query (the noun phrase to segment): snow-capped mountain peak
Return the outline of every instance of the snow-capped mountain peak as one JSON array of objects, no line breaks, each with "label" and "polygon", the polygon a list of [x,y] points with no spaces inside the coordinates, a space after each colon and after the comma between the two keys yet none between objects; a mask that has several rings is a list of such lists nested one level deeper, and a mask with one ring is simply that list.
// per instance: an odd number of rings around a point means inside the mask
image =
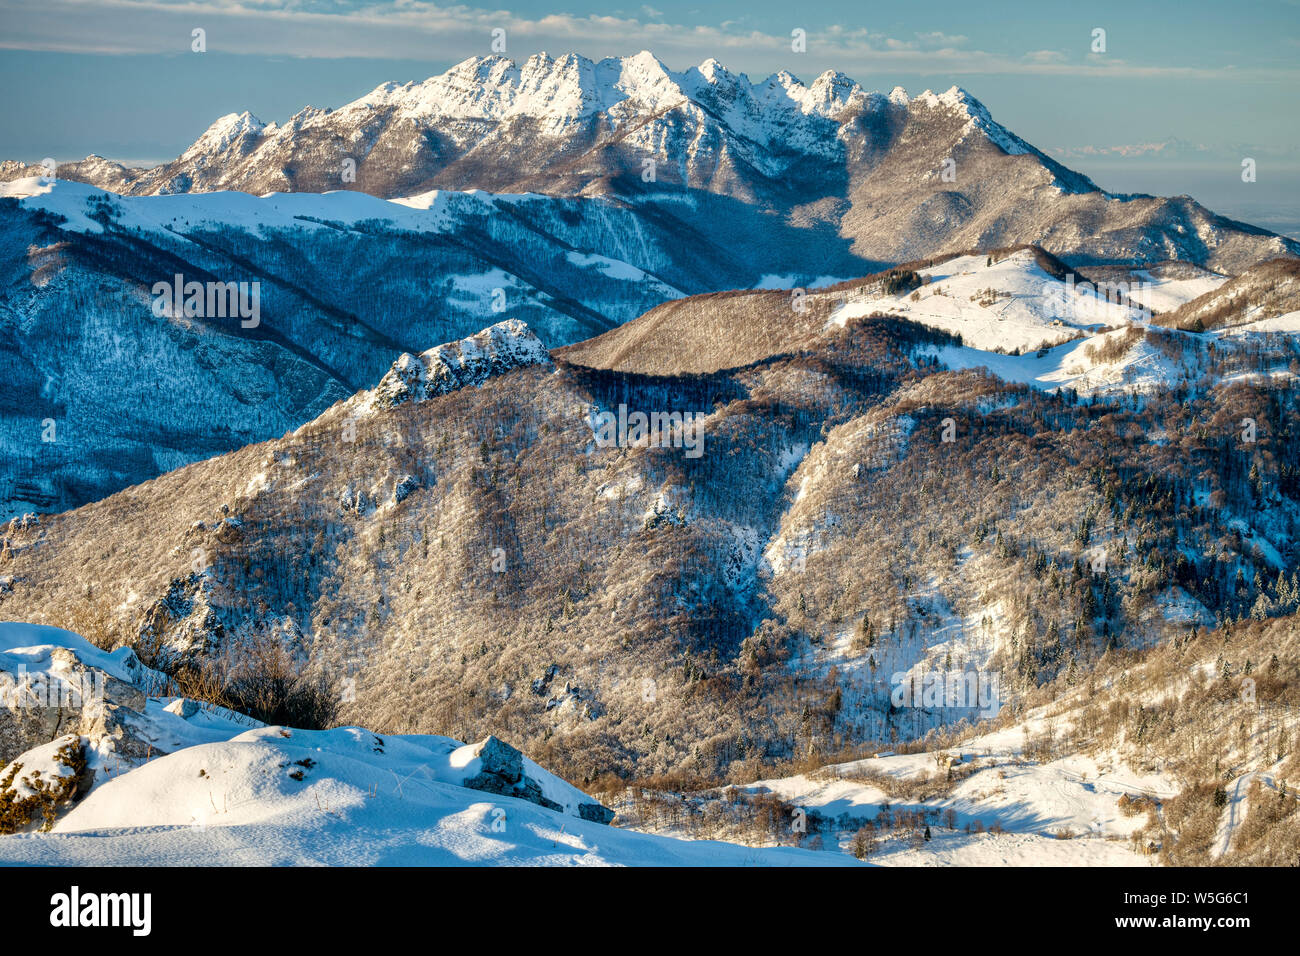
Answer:
[{"label": "snow-capped mountain peak", "polygon": [[[254,195],[351,191],[392,199],[445,190],[576,197],[614,197],[637,206],[672,193],[687,200],[675,209],[690,230],[716,228],[718,203],[741,202],[746,209],[820,209],[851,244],[852,254],[872,262],[903,262],[961,249],[1038,244],[1059,256],[1096,255],[1118,262],[1184,259],[1228,271],[1295,250],[1295,243],[1255,231],[1247,233],[1187,201],[1111,196],[994,121],[985,106],[960,87],[912,96],[899,86],[887,94],[866,91],[846,75],[830,70],[806,83],[787,71],[755,82],[712,58],[678,73],[645,50],[634,56],[593,61],[576,54],[536,54],[519,63],[499,55],[473,57],[423,82],[383,85],[336,111],[305,109],[278,127],[245,113],[221,117],[179,160],[146,170],[90,161],[60,166],[59,178],[89,182],[114,192],[144,195],[233,191]],[[0,163],[0,179],[39,175],[39,167]],[[962,164],[960,189],[942,174],[949,161]],[[759,217],[754,224],[766,233],[770,217]],[[1061,196],[1089,198],[1062,203]]]},{"label": "snow-capped mountain peak", "polygon": [[270,127],[248,111],[223,115],[212,123],[208,128],[182,156],[182,159],[224,151],[244,136],[258,137],[264,134]]},{"label": "snow-capped mountain peak", "polygon": [[927,89],[911,102],[958,113],[968,117],[966,134],[974,130],[980,131],[1005,152],[1011,155],[1019,155],[1033,152],[1032,148],[1021,139],[993,120],[991,114],[983,104],[964,89],[955,85],[939,95]]},{"label": "snow-capped mountain peak", "polygon": [[671,71],[656,55],[644,50],[634,56],[593,61],[572,53],[555,58],[544,52],[532,56],[520,66],[502,55],[478,56],[463,61],[442,74],[419,83],[385,84],[343,109],[367,109],[379,106],[395,106],[407,116],[497,120],[522,117],[574,120],[624,104],[655,112],[692,102],[712,107],[719,97],[730,102],[735,112],[755,116],[772,109],[831,117],[865,94],[859,85],[842,73],[827,70],[808,87],[787,71],[775,74],[756,86],[746,75],[734,73],[714,57],[682,72]]}]

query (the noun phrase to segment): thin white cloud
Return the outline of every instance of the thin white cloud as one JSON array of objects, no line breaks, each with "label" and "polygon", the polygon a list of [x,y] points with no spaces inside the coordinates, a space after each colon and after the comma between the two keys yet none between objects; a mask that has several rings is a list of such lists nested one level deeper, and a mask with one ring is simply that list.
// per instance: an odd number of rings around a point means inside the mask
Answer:
[{"label": "thin white cloud", "polygon": [[1056,50],[1036,50],[1025,54],[1025,58],[1029,63],[1044,64],[1055,64],[1068,62],[1068,58],[1062,51]]},{"label": "thin white cloud", "polygon": [[1069,159],[1087,157],[1112,157],[1133,158],[1150,157],[1167,158],[1210,153],[1212,148],[1204,144],[1194,144],[1172,139],[1159,142],[1155,142],[1101,146],[1091,144],[1076,146],[1051,148],[1047,151],[1058,158]]},{"label": "thin white cloud", "polygon": [[1111,145],[1082,144],[1047,147],[1045,151],[1056,158],[1065,161],[1093,159],[1153,160],[1162,161],[1201,160],[1214,162],[1223,161],[1233,168],[1242,156],[1268,157],[1272,159],[1293,160],[1293,153],[1288,147],[1262,144],[1188,142],[1177,138],[1169,138],[1160,141]]}]

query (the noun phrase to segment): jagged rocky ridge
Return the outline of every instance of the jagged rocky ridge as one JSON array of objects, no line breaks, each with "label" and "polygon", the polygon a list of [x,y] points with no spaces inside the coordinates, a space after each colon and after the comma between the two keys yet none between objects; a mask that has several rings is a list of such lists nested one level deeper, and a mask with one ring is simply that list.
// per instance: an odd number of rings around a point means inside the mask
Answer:
[{"label": "jagged rocky ridge", "polygon": [[[807,85],[785,71],[756,83],[713,60],[677,73],[646,51],[637,56],[593,62],[577,55],[537,55],[520,65],[500,56],[474,57],[423,83],[388,84],[336,110],[306,108],[281,126],[243,113],[221,117],[177,160],[149,170],[127,170],[96,157],[58,167],[58,175],[138,195],[234,189],[254,193],[354,189],[392,198],[438,189],[617,197],[636,206],[644,218],[671,218],[680,235],[712,234],[722,227],[745,243],[761,248],[778,222],[798,227],[836,263],[845,250],[870,263],[894,263],[964,248],[1036,243],[1075,264],[1181,259],[1232,272],[1279,254],[1297,254],[1296,243],[1210,213],[1190,199],[1108,194],[998,124],[979,101],[956,86],[944,93],[868,92],[843,74],[826,72]],[[3,179],[38,174],[39,168],[11,162],[0,169]]]},{"label": "jagged rocky ridge", "polygon": [[464,387],[481,385],[489,378],[526,365],[553,365],[544,345],[522,321],[511,319],[497,324],[458,342],[436,346],[416,356],[406,352],[396,360],[392,368],[372,391],[361,396],[361,407],[390,407],[406,402],[422,402]]}]

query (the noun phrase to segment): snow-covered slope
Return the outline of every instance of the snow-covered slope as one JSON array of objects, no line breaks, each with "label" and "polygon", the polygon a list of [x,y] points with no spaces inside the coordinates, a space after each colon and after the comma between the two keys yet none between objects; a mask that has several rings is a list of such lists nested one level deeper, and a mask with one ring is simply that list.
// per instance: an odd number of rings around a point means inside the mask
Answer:
[{"label": "snow-covered slope", "polygon": [[[1049,725],[1042,711],[1008,728],[977,736],[945,751],[883,756],[827,766],[814,774],[760,781],[743,788],[754,794],[771,793],[824,819],[847,818],[851,830],[870,820],[880,828],[882,813],[919,812],[944,822],[932,827],[932,839],[919,846],[904,840],[887,840],[870,860],[886,865],[1040,865],[1131,866],[1149,863],[1128,839],[1145,822],[1140,817],[1123,815],[1117,806],[1120,796],[1168,798],[1177,794],[1179,782],[1167,774],[1135,772],[1112,753],[1097,757],[1074,754],[1041,762],[1025,754],[1026,740],[1043,734]],[[957,767],[961,779],[942,797],[900,800],[870,781],[877,775],[904,781],[932,775],[940,765]]]},{"label": "snow-covered slope", "polygon": [[124,196],[77,182],[27,177],[0,184],[0,197],[22,200],[22,206],[65,218],[64,228],[70,231],[104,233],[106,225],[92,215],[107,213],[116,227],[150,233],[174,233],[180,235],[206,227],[235,228],[252,230],[301,229],[312,231],[370,222],[411,232],[440,232],[452,227],[456,218],[450,206],[458,201],[490,204],[494,197],[484,193],[452,194],[440,190],[410,198],[389,201],[358,192],[338,191],[319,194],[297,193],[270,193],[260,196],[239,192],[187,193],[144,197]]},{"label": "snow-covered slope", "polygon": [[1002,255],[961,255],[915,271],[921,283],[890,294],[881,279],[854,287],[830,314],[829,326],[840,326],[873,315],[896,316],[961,337],[961,343],[922,350],[951,369],[983,368],[1003,379],[1050,390],[1065,387],[1086,394],[1115,390],[1145,390],[1196,381],[1207,373],[1228,381],[1242,373],[1233,367],[1234,358],[1262,354],[1270,371],[1286,374],[1300,346],[1293,314],[1281,315],[1199,335],[1158,327],[1154,310],[1163,309],[1178,317],[1203,301],[1217,302],[1219,290],[1243,283],[1253,272],[1229,283],[1227,277],[1207,274],[1186,278],[1159,278],[1139,269],[1121,279],[1088,279],[1084,274],[1043,268],[1041,253],[1031,248]]},{"label": "snow-covered slope", "polygon": [[1068,388],[1082,394],[1149,390],[1199,382],[1205,377],[1221,382],[1268,375],[1293,376],[1292,364],[1300,354],[1300,314],[1293,314],[1201,337],[1159,329],[1148,331],[1139,326],[1109,331],[1040,351],[1017,356],[963,346],[939,346],[927,351],[949,369],[983,368],[1002,379],[1049,390]]},{"label": "snow-covered slope", "polygon": [[[1019,352],[1059,344],[1077,336],[1113,326],[1127,325],[1147,318],[1125,295],[1111,293],[1069,275],[1064,279],[1044,271],[1032,250],[1022,249],[994,261],[991,255],[960,256],[917,271],[926,284],[891,295],[875,285],[854,296],[832,314],[832,322],[841,325],[851,319],[878,313],[896,315],[961,336],[964,345],[987,351]],[[1168,289],[1165,298],[1177,295],[1176,290]]]},{"label": "snow-covered slope", "polygon": [[1137,282],[1131,283],[1127,294],[1130,299],[1148,310],[1161,313],[1172,311],[1200,296],[1213,291],[1227,281],[1227,277],[1211,273],[1184,278],[1162,277],[1140,269],[1136,274]]},{"label": "snow-covered slope", "polygon": [[725,843],[686,841],[617,829],[539,807],[521,799],[478,793],[448,782],[440,772],[455,753],[455,743],[436,738],[382,737],[354,727],[316,733],[268,728],[244,733],[227,742],[190,747],[152,761],[100,787],[48,833],[0,837],[0,862],[66,865],[692,865],[841,865],[855,862],[846,857],[791,849],[758,850]]},{"label": "snow-covered slope", "polygon": [[[207,232],[235,230],[268,238],[287,231],[305,233],[305,240],[326,238],[342,229],[362,234],[382,229],[410,235],[413,242],[427,236],[449,236],[468,229],[476,219],[515,211],[540,223],[532,206],[591,207],[593,217],[619,219],[618,211],[599,199],[566,203],[535,195],[495,195],[476,190],[465,192],[438,190],[387,200],[354,191],[332,191],[324,193],[269,193],[259,196],[233,191],[170,194],[142,197],[121,195],[81,183],[28,177],[0,183],[0,197],[18,200],[23,208],[55,216],[64,231],[103,235],[123,231],[160,240],[202,243],[210,239]],[[572,250],[565,239],[558,253],[576,276],[595,277],[640,286],[650,303],[686,294],[647,270],[661,270],[669,259],[643,242],[626,244],[607,237],[597,244],[602,253]],[[479,282],[475,292],[486,301],[496,287],[520,284],[520,277],[496,269],[498,282]],[[610,255],[635,250],[633,263]],[[569,220],[574,218],[573,208],[559,209]],[[610,222],[609,228],[628,228],[626,223]],[[467,275],[460,284],[486,276]]]},{"label": "snow-covered slope", "polygon": [[1163,324],[1185,329],[1215,329],[1272,319],[1300,309],[1300,261],[1292,258],[1277,258],[1260,263],[1225,282],[1208,289],[1192,300],[1182,303],[1161,318]]},{"label": "snow-covered slope", "polygon": [[133,652],[123,647],[109,653],[95,646],[81,636],[60,628],[37,624],[17,622],[0,622],[0,671],[14,673],[20,668],[33,675],[42,674],[59,681],[64,681],[63,670],[53,653],[60,648],[70,650],[84,664],[124,682],[145,688],[163,679],[162,675],[143,667]]},{"label": "snow-covered slope", "polygon": [[[46,781],[75,780],[78,772],[57,754],[75,750],[84,762],[77,791],[60,806],[61,817],[52,827],[0,836],[0,865],[838,865],[853,863],[845,857],[791,849],[757,850],[725,843],[685,841],[611,828],[590,797],[493,738],[476,745],[430,735],[385,736],[352,726],[319,732],[263,726],[243,715],[180,698],[148,697],[146,709],[133,713],[133,734],[151,746],[131,754],[120,749],[121,738],[96,731],[93,719],[82,723],[88,734],[68,733],[13,757],[7,769],[17,774],[8,800],[31,797],[30,774],[43,768]],[[105,654],[71,631],[25,624],[0,623],[0,678],[20,674],[29,686],[65,682],[60,661],[71,659],[146,691],[158,675],[144,671],[128,649]],[[76,710],[97,708],[100,701],[76,700]]]}]

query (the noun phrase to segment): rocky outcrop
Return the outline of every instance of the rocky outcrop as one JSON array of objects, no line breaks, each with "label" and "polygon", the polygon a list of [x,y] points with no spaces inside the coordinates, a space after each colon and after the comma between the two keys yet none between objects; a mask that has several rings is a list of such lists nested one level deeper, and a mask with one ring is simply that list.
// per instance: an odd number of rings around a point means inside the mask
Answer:
[{"label": "rocky outcrop", "polygon": [[[0,833],[12,833],[38,826],[49,829],[59,816],[91,789],[103,774],[123,771],[161,752],[145,727],[146,693],[161,681],[161,675],[145,667],[131,649],[124,647],[108,654],[87,644],[78,651],[72,647],[34,643],[31,647],[12,639],[0,649],[0,767]],[[47,634],[67,634],[52,628],[32,631],[34,641]]]},{"label": "rocky outcrop", "polygon": [[437,346],[417,356],[407,353],[402,354],[375,388],[363,398],[379,407],[390,407],[407,402],[420,402],[465,387],[480,385],[489,378],[526,365],[550,365],[551,361],[545,346],[522,320],[512,319],[496,324],[462,340]]},{"label": "rocky outcrop", "polygon": [[93,774],[88,771],[84,739],[74,734],[64,736],[26,753],[8,764],[0,774],[0,836],[30,829],[38,825],[47,832],[64,811],[80,796],[89,790]]},{"label": "rocky outcrop", "polygon": [[[209,579],[199,573],[192,573],[185,578],[172,578],[165,595],[146,608],[137,639],[142,646],[156,647],[159,658],[168,666],[182,660],[200,658],[220,646],[225,635],[224,625],[208,602]],[[215,530],[227,525],[224,520]]]},{"label": "rocky outcrop", "polygon": [[[557,812],[566,812],[565,794],[558,792],[548,792],[551,778],[524,757],[520,751],[491,734],[481,742],[463,747],[452,754],[451,763],[465,772],[461,785],[476,790],[524,799]],[[615,816],[613,811],[594,801],[580,802],[570,809],[583,819],[608,825]],[[530,776],[527,772],[530,766],[536,768],[536,776]]]},{"label": "rocky outcrop", "polygon": [[[8,656],[0,657],[0,761],[9,762],[25,751],[69,734],[85,738],[98,747],[106,744],[123,757],[143,756],[150,745],[138,736],[131,717],[145,709],[146,697],[140,688],[98,668],[88,666],[69,648],[52,648],[47,657],[14,665]],[[128,674],[135,673],[145,679],[147,671],[129,648],[116,652],[116,661]]]},{"label": "rocky outcrop", "polygon": [[[184,698],[150,702],[149,695],[161,692],[165,676],[144,666],[129,647],[106,653],[67,631],[34,625],[0,624],[0,833],[52,826],[62,814],[104,780],[191,745],[210,740],[213,730],[224,725],[232,737],[261,724],[226,709]],[[443,757],[427,766],[441,782],[528,801],[553,811],[608,825],[615,813],[526,758],[518,749],[491,735],[474,745],[437,737]],[[202,715],[201,729],[184,726]]]}]

